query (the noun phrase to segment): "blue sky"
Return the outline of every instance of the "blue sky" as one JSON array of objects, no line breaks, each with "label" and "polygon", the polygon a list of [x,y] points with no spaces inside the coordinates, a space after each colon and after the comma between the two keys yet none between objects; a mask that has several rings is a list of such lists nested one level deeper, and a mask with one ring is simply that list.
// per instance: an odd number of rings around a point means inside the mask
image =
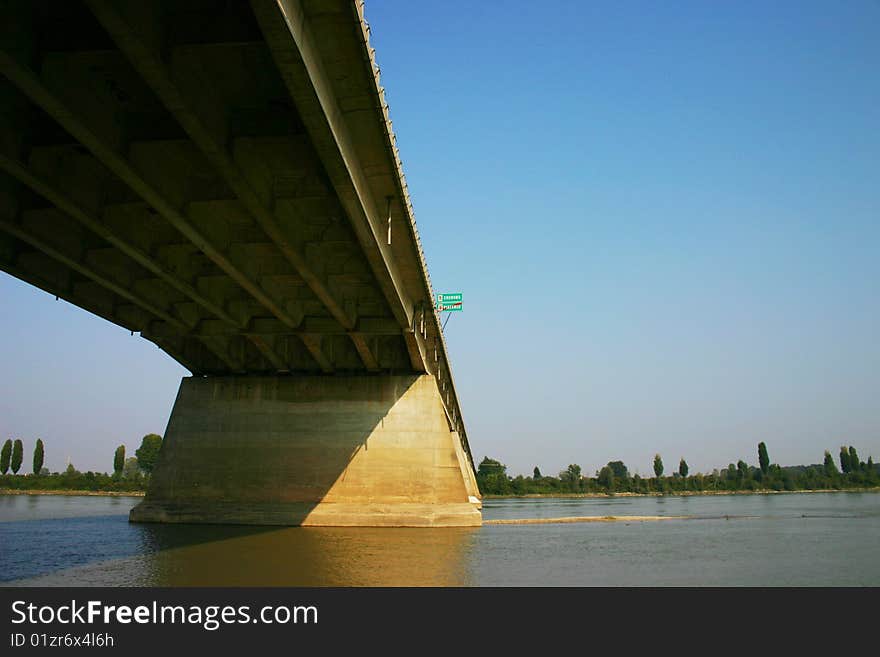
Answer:
[{"label": "blue sky", "polygon": [[[373,0],[365,8],[433,282],[438,291],[463,291],[465,311],[450,318],[446,334],[474,456],[500,458],[517,474],[538,465],[548,474],[578,462],[588,473],[615,458],[646,474],[657,451],[672,470],[683,455],[693,470],[710,470],[741,458],[755,463],[757,441],[766,441],[772,459],[784,464],[821,462],[823,450],[849,444],[880,458],[880,47],[880,2],[480,2],[421,3]],[[0,388],[1,434],[46,440],[48,466],[62,469],[69,455],[79,468],[109,469],[114,445],[124,441],[132,452],[143,433],[163,431],[183,368],[140,339],[0,273],[0,357],[5,366]]]}]

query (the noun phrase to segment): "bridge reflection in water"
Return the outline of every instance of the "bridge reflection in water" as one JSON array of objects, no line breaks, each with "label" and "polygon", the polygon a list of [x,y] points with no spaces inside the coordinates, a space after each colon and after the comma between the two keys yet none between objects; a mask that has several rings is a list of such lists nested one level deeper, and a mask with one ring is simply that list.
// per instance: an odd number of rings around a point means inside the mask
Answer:
[{"label": "bridge reflection in water", "polygon": [[123,560],[125,568],[133,570],[127,578],[140,584],[161,586],[468,586],[468,557],[474,541],[476,528],[448,528],[441,532],[407,528],[294,528],[270,529],[149,525],[142,527],[148,553],[139,558]]}]

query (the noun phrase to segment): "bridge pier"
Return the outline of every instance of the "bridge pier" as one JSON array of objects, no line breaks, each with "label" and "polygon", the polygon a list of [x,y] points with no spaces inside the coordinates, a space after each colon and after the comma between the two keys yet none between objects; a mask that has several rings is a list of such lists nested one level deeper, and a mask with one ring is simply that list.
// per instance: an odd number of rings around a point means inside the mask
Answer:
[{"label": "bridge pier", "polygon": [[246,376],[184,377],[171,415],[162,448],[144,500],[129,513],[131,522],[203,523],[322,526],[477,526],[482,523],[475,476],[457,433],[450,430],[435,379],[429,375],[326,376]]}]

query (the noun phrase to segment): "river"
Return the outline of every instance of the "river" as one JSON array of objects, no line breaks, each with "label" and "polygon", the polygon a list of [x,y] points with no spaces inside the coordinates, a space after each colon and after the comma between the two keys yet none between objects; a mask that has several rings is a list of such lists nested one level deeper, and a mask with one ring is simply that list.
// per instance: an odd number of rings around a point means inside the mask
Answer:
[{"label": "river", "polygon": [[0,584],[35,586],[196,586],[200,585],[263,586],[770,586],[880,586],[880,493],[840,493],[762,495],[512,499],[486,500],[483,520],[572,516],[689,516],[685,519],[571,524],[496,525],[464,529],[282,528],[129,524],[126,513],[141,498],[111,497],[0,495]]}]

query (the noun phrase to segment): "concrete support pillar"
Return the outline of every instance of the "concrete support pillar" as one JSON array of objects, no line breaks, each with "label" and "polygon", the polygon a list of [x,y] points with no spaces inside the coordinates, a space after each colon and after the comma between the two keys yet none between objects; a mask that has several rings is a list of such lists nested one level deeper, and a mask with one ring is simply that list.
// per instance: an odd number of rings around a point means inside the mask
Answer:
[{"label": "concrete support pillar", "polygon": [[480,526],[479,496],[474,475],[456,432],[450,431],[434,377],[427,375],[387,376],[191,377],[182,381],[165,436],[165,440],[145,500],[131,511],[130,521],[323,526]]}]

